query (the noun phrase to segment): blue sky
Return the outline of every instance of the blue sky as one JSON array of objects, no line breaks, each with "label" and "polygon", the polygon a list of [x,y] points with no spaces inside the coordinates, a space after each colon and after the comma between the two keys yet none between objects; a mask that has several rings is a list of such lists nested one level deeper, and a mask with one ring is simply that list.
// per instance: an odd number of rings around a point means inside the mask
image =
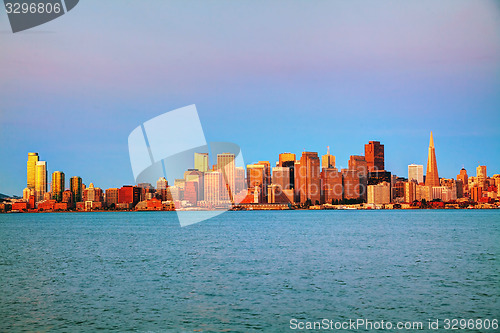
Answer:
[{"label": "blue sky", "polygon": [[272,1],[105,1],[85,0],[66,15],[28,31],[12,34],[4,10],[0,8],[0,193],[20,194],[25,186],[27,152],[35,151],[48,163],[49,172],[63,170],[68,178],[75,175],[104,189],[134,182],[128,154],[127,139],[130,132],[141,123],[165,112],[195,103],[208,141],[227,141],[240,144],[246,163],[264,160],[276,161],[280,152],[290,151],[299,155],[304,149],[324,154],[329,144],[339,167],[346,166],[349,156],[364,154],[364,144],[371,140],[379,140],[385,145],[386,169],[406,177],[408,163],[426,164],[429,135],[433,130],[440,177],[455,177],[463,165],[473,175],[478,164],[487,165],[489,176],[500,172],[500,6],[495,1]]}]

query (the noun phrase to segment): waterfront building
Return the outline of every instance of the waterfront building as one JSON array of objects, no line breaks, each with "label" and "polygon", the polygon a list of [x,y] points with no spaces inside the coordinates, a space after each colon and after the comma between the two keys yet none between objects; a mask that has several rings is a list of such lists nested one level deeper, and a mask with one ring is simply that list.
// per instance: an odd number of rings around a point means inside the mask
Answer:
[{"label": "waterfront building", "polygon": [[348,169],[356,171],[361,176],[366,177],[368,173],[368,164],[364,156],[356,155],[351,155],[349,160],[348,163]]},{"label": "waterfront building", "polygon": [[36,165],[39,160],[39,158],[38,153],[28,153],[27,170],[27,188],[35,190],[36,180]]},{"label": "waterfront building", "polygon": [[35,172],[36,170],[35,187],[35,191],[36,201],[40,201],[44,199],[44,195],[47,191],[47,180],[48,176],[47,167],[47,162],[43,161],[38,161],[37,163],[36,161],[36,165]]},{"label": "waterfront building", "polygon": [[247,166],[247,187],[249,192],[256,194],[255,188],[259,188],[258,193],[259,202],[263,202],[264,198],[266,197],[267,191],[266,171],[265,170],[266,166],[262,164],[252,164]]},{"label": "waterfront building", "polygon": [[471,200],[475,202],[479,202],[483,196],[483,190],[481,186],[475,186],[470,189],[471,199]]},{"label": "waterfront building", "polygon": [[367,193],[367,203],[372,204],[389,204],[391,201],[391,184],[387,182],[383,182],[376,185],[368,185]]},{"label": "waterfront building", "polygon": [[275,185],[279,186],[282,190],[289,189],[290,189],[290,168],[288,167],[273,167],[272,170],[272,184]]},{"label": "waterfront building", "polygon": [[221,200],[220,196],[222,184],[222,176],[221,172],[217,171],[209,171],[204,173],[204,201],[209,203],[213,205],[219,204]]},{"label": "waterfront building", "polygon": [[331,204],[334,200],[339,201],[343,199],[343,180],[342,173],[335,168],[323,168],[321,172],[321,185],[323,198],[322,202],[329,204]]},{"label": "waterfront building", "polygon": [[[197,182],[196,189],[197,189],[196,200],[199,201],[203,200],[204,194],[204,173],[195,169],[187,169],[189,170],[184,173],[184,177],[186,181],[185,187],[188,181]],[[187,200],[185,196],[187,195],[185,193],[183,197]],[[185,190],[186,192],[186,187]]]},{"label": "waterfront building", "polygon": [[184,196],[184,200],[185,200],[194,205],[196,205],[198,200],[198,181],[190,180],[192,181],[186,181],[185,185]]},{"label": "waterfront building", "polygon": [[106,206],[109,207],[116,207],[116,205],[120,202],[118,201],[119,193],[119,189],[117,188],[109,188],[105,190],[105,198]]},{"label": "waterfront building", "polygon": [[82,198],[83,186],[81,177],[80,177],[75,176],[70,178],[70,190],[73,194],[73,196],[75,203],[77,202],[81,202]]},{"label": "waterfront building", "polygon": [[300,185],[296,189],[299,194],[299,203],[305,203],[308,199],[313,205],[321,202],[321,194],[320,171],[320,161],[317,152],[303,152],[299,164],[296,164],[295,173],[296,184]]},{"label": "waterfront building", "polygon": [[341,171],[343,178],[343,199],[361,199],[366,193],[366,188],[362,185],[360,177],[358,172],[354,170],[342,169]]},{"label": "waterfront building", "polygon": [[23,190],[23,200],[29,200],[29,197],[33,195],[34,195],[34,189],[31,189],[27,187]]},{"label": "waterfront building", "polygon": [[168,185],[168,182],[165,177],[160,177],[156,183],[156,189],[158,190],[163,189],[167,189]]},{"label": "waterfront building", "polygon": [[222,180],[222,185],[220,189],[220,201],[229,201],[233,202],[234,198],[235,184],[235,154],[229,153],[222,153],[217,155],[217,167],[219,172],[221,172]]},{"label": "waterfront building", "polygon": [[52,199],[57,201],[55,202],[61,202],[62,200],[62,194],[65,189],[65,174],[60,171],[56,171],[52,173],[52,182],[51,186],[52,194]]},{"label": "waterfront building", "polygon": [[417,200],[416,191],[417,185],[415,181],[409,181],[404,183],[404,202],[408,203],[412,203],[413,201]]},{"label": "waterfront building", "polygon": [[133,208],[140,200],[140,196],[141,192],[140,188],[135,186],[129,185],[125,185],[120,188],[118,194],[118,203],[121,204],[127,204],[132,206]]},{"label": "waterfront building", "polygon": [[74,201],[73,192],[72,192],[69,190],[64,190],[62,194],[62,199],[61,201],[68,204],[68,207],[73,207],[75,203]]},{"label": "waterfront building", "polygon": [[245,168],[243,167],[235,167],[235,186],[236,188],[235,193],[240,193],[240,192],[245,190],[246,189],[245,182]]}]

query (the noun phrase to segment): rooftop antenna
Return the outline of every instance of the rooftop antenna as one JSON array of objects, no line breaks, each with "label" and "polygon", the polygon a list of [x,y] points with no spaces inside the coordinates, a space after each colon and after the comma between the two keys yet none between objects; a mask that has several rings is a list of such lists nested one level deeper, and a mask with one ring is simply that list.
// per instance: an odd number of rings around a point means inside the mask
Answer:
[{"label": "rooftop antenna", "polygon": [[331,147],[327,146],[327,155],[330,155],[330,148]]}]

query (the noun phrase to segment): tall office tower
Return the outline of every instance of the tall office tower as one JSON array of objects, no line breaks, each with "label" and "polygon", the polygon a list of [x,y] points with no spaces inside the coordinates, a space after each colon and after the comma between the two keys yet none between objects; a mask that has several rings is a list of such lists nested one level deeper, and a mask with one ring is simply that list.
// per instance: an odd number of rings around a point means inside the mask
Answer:
[{"label": "tall office tower", "polygon": [[131,207],[135,207],[135,206],[140,200],[140,196],[141,192],[140,188],[135,186],[129,185],[124,185],[119,189],[118,194],[118,203],[121,204],[128,204],[130,208]]},{"label": "tall office tower", "polygon": [[36,201],[40,201],[43,200],[44,195],[47,191],[47,180],[48,176],[47,171],[47,163],[44,161],[38,161],[36,164],[36,168],[35,189]]},{"label": "tall office tower", "polygon": [[52,199],[58,201],[59,203],[62,199],[62,194],[65,189],[65,174],[60,171],[56,171],[52,173],[52,182],[51,186],[52,194]]},{"label": "tall office tower", "polygon": [[391,201],[391,184],[387,182],[383,182],[376,185],[369,185],[367,191],[367,203],[372,204],[389,204]]},{"label": "tall office tower", "polygon": [[109,188],[105,190],[105,200],[107,207],[116,207],[116,206],[118,203],[119,189],[117,188]]},{"label": "tall office tower", "polygon": [[385,166],[384,165],[384,145],[381,145],[379,141],[369,141],[369,143],[365,145],[365,160],[367,161],[368,171],[379,171],[384,170]]},{"label": "tall office tower", "polygon": [[234,201],[235,181],[235,155],[231,153],[223,153],[217,155],[217,161],[218,171],[222,173],[222,179],[223,185],[221,189],[220,200],[227,200]]},{"label": "tall office tower", "polygon": [[[367,200],[367,196],[368,176],[369,175],[368,168],[368,164],[364,156],[355,155],[351,155],[348,164],[348,169],[355,172],[359,178],[359,190],[362,199]],[[371,181],[377,183],[382,182],[377,179],[380,173],[384,173],[386,171],[373,171],[371,174]]]},{"label": "tall office tower", "polygon": [[290,189],[294,189],[295,185],[295,167],[296,155],[291,153],[282,153],[280,154],[279,155],[279,161],[278,166],[283,167],[288,167],[289,169],[290,175],[290,179],[289,183],[290,185]]},{"label": "tall office tower", "polygon": [[70,178],[70,190],[73,194],[74,201],[77,202],[81,202],[82,200],[82,194],[83,188],[82,181],[81,177],[80,177],[75,176]]},{"label": "tall office tower", "polygon": [[245,168],[243,167],[235,167],[235,180],[236,194],[244,190],[245,188]]},{"label": "tall office tower", "polygon": [[287,162],[293,162],[293,164],[296,160],[296,156],[295,154],[286,152],[287,153],[283,153],[279,154],[279,165],[277,166],[285,166],[284,163]]},{"label": "tall office tower", "polygon": [[423,183],[423,165],[410,164],[409,166],[408,164],[408,181],[412,181],[413,180],[417,182],[418,184]]},{"label": "tall office tower", "polygon": [[205,201],[215,205],[219,204],[220,200],[220,196],[222,180],[222,176],[221,172],[215,171],[209,171],[204,173],[204,197]]},{"label": "tall office tower", "polygon": [[431,130],[429,147],[428,154],[427,169],[426,174],[426,178],[425,185],[428,186],[434,187],[438,187],[441,185],[440,184],[436,159],[435,150],[432,131]]},{"label": "tall office tower", "polygon": [[321,161],[321,167],[324,168],[335,168],[335,156],[331,155],[330,152],[330,148],[331,147],[327,146],[327,154],[322,156]]},{"label": "tall office tower", "polygon": [[160,177],[156,183],[156,188],[157,190],[166,189],[168,188],[168,183],[165,177]]},{"label": "tall office tower", "polygon": [[32,194],[33,191],[34,193],[34,190],[27,188],[26,187],[23,191],[23,199],[27,201],[29,200],[29,198]]},{"label": "tall office tower", "polygon": [[[184,186],[186,191],[186,186],[188,182],[195,182],[196,184],[196,188],[197,192],[196,197],[196,201],[202,201],[204,196],[204,173],[195,169],[188,169],[188,171],[184,172],[184,176],[185,182]],[[193,188],[192,185],[189,186],[191,186],[190,190],[194,189]]]},{"label": "tall office tower", "polygon": [[209,157],[208,153],[194,153],[194,168],[198,170],[199,171],[204,172],[208,171],[209,167]]},{"label": "tall office tower", "polygon": [[277,185],[279,186],[281,190],[291,189],[290,188],[290,168],[286,167],[273,167],[272,170],[272,184]]},{"label": "tall office tower", "polygon": [[27,170],[27,188],[35,190],[36,176],[36,165],[39,160],[39,158],[38,153],[28,153]]},{"label": "tall office tower", "polygon": [[462,168],[457,176],[457,180],[458,180],[462,181],[463,193],[465,195],[469,193],[468,181],[468,177],[467,172],[465,168]]},{"label": "tall office tower", "polygon": [[317,202],[321,202],[321,192],[320,169],[320,160],[316,152],[303,152],[297,169],[295,177],[299,179],[299,188],[300,202],[305,203],[309,198],[314,206]]},{"label": "tall office tower", "polygon": [[361,199],[366,197],[367,193],[366,186],[363,186],[362,181],[359,173],[355,170],[342,169],[343,183],[343,199]]},{"label": "tall office tower", "polygon": [[260,164],[250,164],[252,165],[247,165],[247,187],[250,189],[257,187],[259,187],[263,190],[267,186],[266,181],[265,170],[265,166]]},{"label": "tall office tower", "polygon": [[264,165],[265,166],[265,170],[266,186],[270,184],[271,184],[271,165],[269,161],[260,161],[256,164]]},{"label": "tall office tower", "polygon": [[488,186],[489,186],[489,182],[487,182],[487,171],[486,166],[483,166],[479,165],[476,169],[476,173],[477,183],[484,189],[482,190],[487,190]]},{"label": "tall office tower", "polygon": [[184,199],[194,205],[196,205],[199,200],[198,195],[198,182],[196,181],[186,181],[184,195]]},{"label": "tall office tower", "polygon": [[361,176],[366,177],[368,173],[368,164],[364,156],[355,155],[351,155],[349,160],[348,163],[348,169],[351,170],[356,171]]},{"label": "tall office tower", "polygon": [[325,203],[332,204],[334,200],[342,200],[343,190],[343,182],[342,173],[338,172],[336,168],[323,168],[321,172],[321,185]]},{"label": "tall office tower", "polygon": [[417,185],[415,182],[409,181],[404,183],[404,202],[409,203],[411,203],[416,200],[416,191]]},{"label": "tall office tower", "polygon": [[488,167],[479,165],[476,169],[476,174],[477,178],[483,179],[483,180],[487,178],[487,168]]}]

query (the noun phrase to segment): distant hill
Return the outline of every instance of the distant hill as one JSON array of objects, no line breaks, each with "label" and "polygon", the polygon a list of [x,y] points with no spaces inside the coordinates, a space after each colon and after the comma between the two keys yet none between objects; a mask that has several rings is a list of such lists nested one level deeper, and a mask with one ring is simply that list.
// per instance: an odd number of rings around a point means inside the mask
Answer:
[{"label": "distant hill", "polygon": [[0,193],[0,199],[3,199],[10,198],[10,197],[4,194]]}]

